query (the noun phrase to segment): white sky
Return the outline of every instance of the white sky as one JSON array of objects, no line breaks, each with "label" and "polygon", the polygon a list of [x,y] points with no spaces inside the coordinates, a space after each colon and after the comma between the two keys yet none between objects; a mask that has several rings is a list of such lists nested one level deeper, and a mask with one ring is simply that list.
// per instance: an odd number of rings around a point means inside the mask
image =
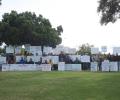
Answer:
[{"label": "white sky", "polygon": [[99,47],[104,45],[110,47],[110,48],[114,46],[120,46],[120,31],[119,27],[120,25],[120,21],[118,21],[114,24],[109,24],[106,26],[101,26],[99,22],[100,18],[100,16],[98,16],[97,9],[98,4],[97,1],[99,0],[2,0],[2,4],[0,7],[0,16],[1,16],[6,12],[10,12],[11,10],[15,10],[19,12],[29,11],[34,12],[37,14],[42,14],[44,17],[49,19],[53,26],[53,27],[57,27],[58,25],[62,25],[64,30],[62,37],[63,41],[62,44],[66,46],[79,48],[78,47],[78,46],[84,43],[88,43],[92,45],[92,43],[95,47]]}]

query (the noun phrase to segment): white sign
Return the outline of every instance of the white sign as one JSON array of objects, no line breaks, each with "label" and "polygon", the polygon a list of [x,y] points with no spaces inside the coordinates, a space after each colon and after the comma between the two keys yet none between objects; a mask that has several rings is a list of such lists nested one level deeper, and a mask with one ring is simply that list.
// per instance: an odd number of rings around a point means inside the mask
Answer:
[{"label": "white sign", "polygon": [[14,53],[14,47],[10,46],[8,47],[6,47],[6,53]]},{"label": "white sign", "polygon": [[85,63],[90,62],[90,56],[86,55],[84,55],[79,58],[81,58],[81,62],[87,62]]},{"label": "white sign", "polygon": [[72,71],[81,71],[81,64],[72,64]]},{"label": "white sign", "polygon": [[116,62],[110,62],[110,71],[118,71],[118,63]]},{"label": "white sign", "polygon": [[65,70],[68,71],[81,71],[81,64],[65,64]]},{"label": "white sign", "polygon": [[101,49],[102,52],[107,52],[107,47],[106,46],[102,46]]},{"label": "white sign", "polygon": [[68,71],[72,71],[72,64],[65,64],[65,70]]},{"label": "white sign", "polygon": [[37,62],[41,60],[39,59],[43,56],[27,56],[27,62],[29,62],[31,58],[33,61],[33,62]]},{"label": "white sign", "polygon": [[65,71],[65,62],[59,62],[58,65],[58,71]]},{"label": "white sign", "polygon": [[30,44],[25,44],[25,51],[30,52]]},{"label": "white sign", "polygon": [[24,56],[16,56],[16,62],[20,62],[21,58],[24,58]]},{"label": "white sign", "polygon": [[57,56],[50,56],[51,61],[52,59],[53,64],[58,64],[59,62],[59,57]]},{"label": "white sign", "polygon": [[42,65],[34,64],[3,64],[2,67],[2,71],[34,71],[38,70],[47,71],[51,71],[51,65],[49,64],[40,64]]},{"label": "white sign", "polygon": [[44,47],[43,50],[44,53],[47,54],[52,53],[52,47]]},{"label": "white sign", "polygon": [[106,61],[102,62],[102,71],[110,71],[110,65],[109,61]]},{"label": "white sign", "polygon": [[99,48],[96,48],[92,47],[91,50],[91,54],[99,54]]},{"label": "white sign", "polygon": [[6,57],[0,57],[0,64],[5,64],[6,62]]},{"label": "white sign", "polygon": [[41,56],[42,55],[41,46],[30,46],[30,53],[31,53],[36,56]]},{"label": "white sign", "polygon": [[21,52],[22,46],[19,46],[15,48],[15,54],[20,54]]},{"label": "white sign", "polygon": [[91,71],[98,71],[98,63],[96,62],[91,62]]},{"label": "white sign", "polygon": [[80,62],[80,55],[69,55],[70,59],[73,61],[77,60],[75,59],[77,58]]},{"label": "white sign", "polygon": [[42,71],[51,71],[51,64],[42,64]]},{"label": "white sign", "polygon": [[114,47],[113,50],[113,54],[115,54],[120,53],[120,47]]}]

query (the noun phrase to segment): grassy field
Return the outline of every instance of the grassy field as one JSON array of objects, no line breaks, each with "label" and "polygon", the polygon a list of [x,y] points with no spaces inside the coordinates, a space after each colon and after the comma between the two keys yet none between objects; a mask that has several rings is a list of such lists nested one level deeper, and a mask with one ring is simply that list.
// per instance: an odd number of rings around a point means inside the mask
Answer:
[{"label": "grassy field", "polygon": [[120,100],[120,73],[105,73],[95,72],[97,73],[91,72],[0,72],[0,100]]}]

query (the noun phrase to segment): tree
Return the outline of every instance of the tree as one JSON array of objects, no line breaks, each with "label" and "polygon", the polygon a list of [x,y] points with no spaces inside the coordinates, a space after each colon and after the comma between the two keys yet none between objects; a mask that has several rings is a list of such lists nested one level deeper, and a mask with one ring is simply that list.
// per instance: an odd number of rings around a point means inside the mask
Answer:
[{"label": "tree", "polygon": [[0,1],[0,6],[1,4],[1,0]]},{"label": "tree", "polygon": [[91,55],[91,47],[95,47],[94,46],[87,43],[85,44],[81,44],[83,45],[79,46],[79,51],[78,49],[77,54],[84,55],[86,54]]},{"label": "tree", "polygon": [[113,22],[117,22],[115,21],[120,18],[120,0],[100,0],[99,3],[99,5],[97,10],[100,14],[101,12],[101,20],[100,21],[101,25],[105,24],[106,25],[110,22],[115,23]]},{"label": "tree", "polygon": [[15,11],[11,11],[11,13],[5,13],[3,16],[2,22],[1,20],[0,23],[0,41],[1,43],[4,42],[8,45],[20,45],[27,44],[36,45],[41,45],[43,49],[43,46],[49,46],[54,47],[59,44],[60,44],[62,40],[60,36],[61,34],[59,33],[63,32],[62,26],[61,25],[57,27],[61,27],[61,30],[57,28],[52,28],[52,26],[49,20],[45,18],[41,15],[38,16],[34,13],[28,12],[18,13]]}]

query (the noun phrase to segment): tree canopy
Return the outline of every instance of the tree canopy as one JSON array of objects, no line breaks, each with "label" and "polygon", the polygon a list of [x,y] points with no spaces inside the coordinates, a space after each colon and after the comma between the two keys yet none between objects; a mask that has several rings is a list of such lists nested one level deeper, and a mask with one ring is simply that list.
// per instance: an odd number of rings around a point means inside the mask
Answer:
[{"label": "tree canopy", "polygon": [[85,44],[81,44],[83,45],[79,46],[79,50],[76,52],[81,55],[85,55],[86,54],[91,55],[91,47],[95,47],[94,46],[87,43]]},{"label": "tree canopy", "polygon": [[15,11],[11,11],[11,13],[5,13],[3,16],[2,21],[0,21],[0,41],[1,43],[4,42],[9,45],[18,45],[29,44],[34,45],[49,46],[54,47],[59,44],[60,44],[62,40],[60,36],[61,34],[59,33],[63,32],[63,29],[61,25],[56,28],[53,28],[49,20],[45,18],[41,15],[38,16],[34,13],[28,12],[18,13]]},{"label": "tree canopy", "polygon": [[1,0],[0,1],[0,6],[1,4]]},{"label": "tree canopy", "polygon": [[97,11],[101,14],[101,18],[100,22],[103,26],[103,24],[106,25],[110,22],[114,23],[116,20],[120,18],[120,0],[99,0],[99,5]]}]

